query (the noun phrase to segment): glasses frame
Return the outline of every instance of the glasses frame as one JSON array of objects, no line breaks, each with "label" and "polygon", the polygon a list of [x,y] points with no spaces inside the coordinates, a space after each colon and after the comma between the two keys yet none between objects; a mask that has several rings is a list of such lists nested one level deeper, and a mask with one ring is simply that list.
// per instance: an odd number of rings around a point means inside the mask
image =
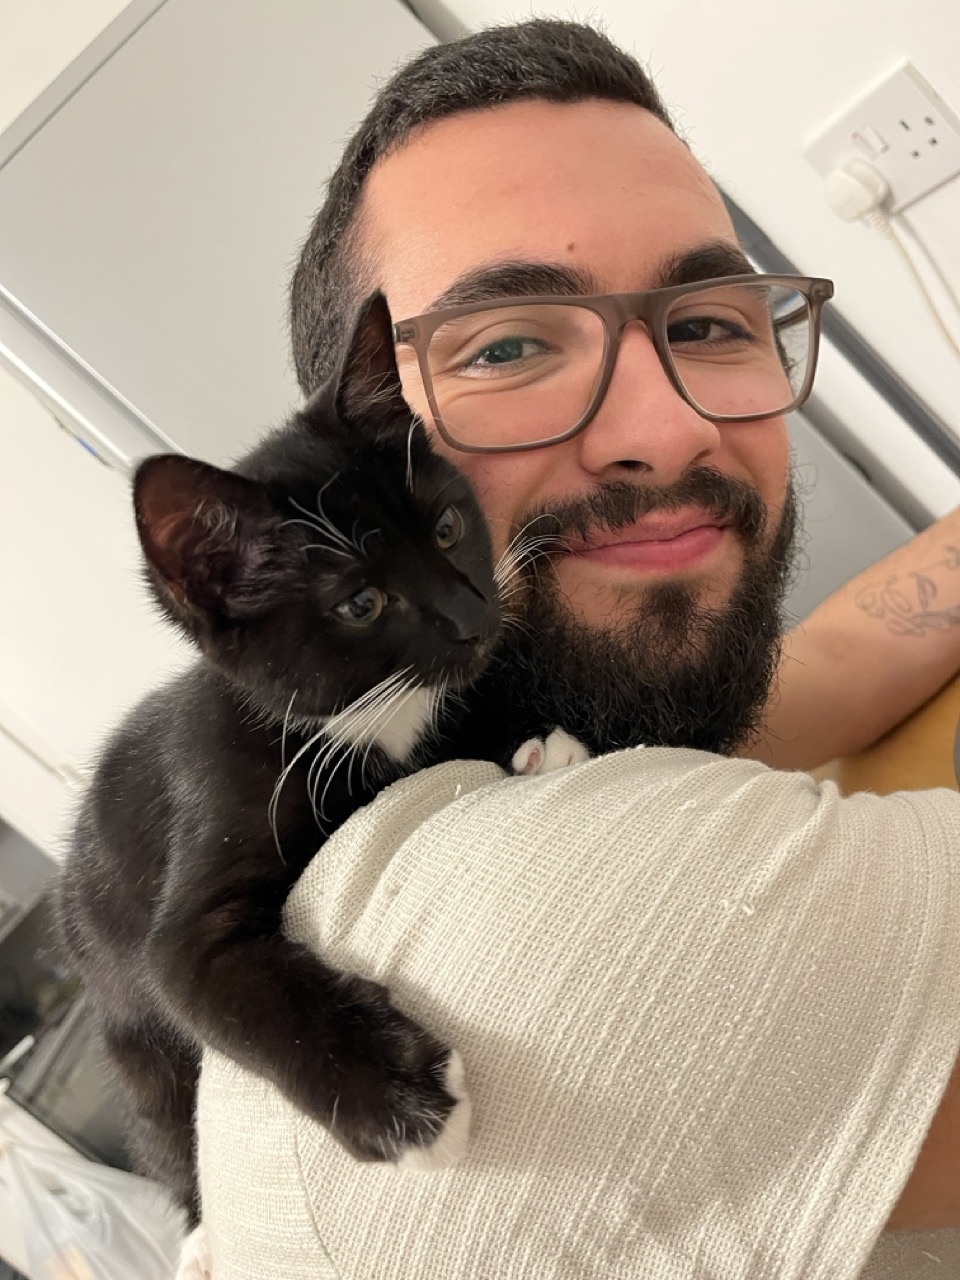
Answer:
[{"label": "glasses frame", "polygon": [[[759,421],[781,416],[799,408],[810,394],[817,366],[822,305],[834,295],[834,285],[830,279],[803,276],[744,273],[644,291],[594,295],[537,295],[495,298],[429,312],[393,324],[394,343],[411,347],[416,353],[420,375],[437,431],[448,446],[467,453],[506,453],[539,449],[569,440],[584,430],[599,410],[613,375],[623,332],[628,323],[639,320],[645,324],[663,369],[676,393],[702,417],[714,423]],[[604,347],[600,375],[590,404],[573,427],[561,434],[529,443],[486,445],[467,444],[458,440],[448,429],[437,404],[428,364],[428,348],[433,335],[445,322],[488,309],[531,305],[567,305],[590,309],[600,320],[604,329]],[[803,385],[790,403],[776,411],[747,415],[719,415],[706,412],[686,390],[674,363],[667,339],[667,314],[678,298],[732,284],[782,284],[805,297],[811,328],[811,342]],[[776,323],[787,323],[790,316]]]}]

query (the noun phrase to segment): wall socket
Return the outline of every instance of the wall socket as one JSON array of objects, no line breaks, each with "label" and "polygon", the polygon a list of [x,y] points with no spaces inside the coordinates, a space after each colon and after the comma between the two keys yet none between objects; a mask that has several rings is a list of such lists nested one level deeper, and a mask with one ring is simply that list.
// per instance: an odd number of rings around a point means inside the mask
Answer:
[{"label": "wall socket", "polygon": [[852,159],[866,160],[883,176],[891,190],[883,209],[890,214],[899,212],[960,173],[960,123],[954,113],[909,62],[902,63],[850,106],[840,112],[821,132],[804,146],[804,154],[822,177]]}]

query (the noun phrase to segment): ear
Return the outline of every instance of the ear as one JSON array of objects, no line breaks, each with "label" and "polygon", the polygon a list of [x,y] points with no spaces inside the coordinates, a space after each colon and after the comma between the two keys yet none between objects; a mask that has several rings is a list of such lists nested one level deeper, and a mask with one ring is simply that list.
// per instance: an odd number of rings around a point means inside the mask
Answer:
[{"label": "ear", "polygon": [[217,612],[236,617],[248,616],[269,604],[271,579],[264,570],[276,547],[276,533],[281,523],[264,489],[255,482],[194,459],[178,455],[160,455],[143,461],[134,478],[134,499],[137,529],[144,555],[162,586],[180,607],[194,613]]},{"label": "ear", "polygon": [[341,421],[368,415],[373,415],[379,425],[386,425],[399,416],[410,418],[411,411],[404,398],[396,361],[392,322],[383,293],[375,292],[362,304],[343,357],[335,375],[310,398],[303,412],[307,416],[333,415]]}]

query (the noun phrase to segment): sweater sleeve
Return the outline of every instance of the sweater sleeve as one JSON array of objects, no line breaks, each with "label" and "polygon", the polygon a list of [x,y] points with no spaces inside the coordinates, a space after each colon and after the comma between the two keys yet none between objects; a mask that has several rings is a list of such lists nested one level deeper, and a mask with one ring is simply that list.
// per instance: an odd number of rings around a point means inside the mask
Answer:
[{"label": "sweater sleeve", "polygon": [[393,1280],[678,1280],[697,1277],[784,1280],[846,1280],[860,1275],[916,1158],[960,1047],[960,795],[947,791],[841,798],[832,783],[690,751],[638,748],[538,778],[505,778],[491,765],[458,761],[423,772],[389,789],[329,839],[290,897],[286,929],[335,965],[388,983],[398,1004],[462,1051],[475,1112],[469,1155],[456,1169],[425,1174],[357,1163],[267,1085],[210,1052],[204,1059],[198,1118],[203,1215],[212,1239],[216,1280],[251,1280],[265,1276]]}]

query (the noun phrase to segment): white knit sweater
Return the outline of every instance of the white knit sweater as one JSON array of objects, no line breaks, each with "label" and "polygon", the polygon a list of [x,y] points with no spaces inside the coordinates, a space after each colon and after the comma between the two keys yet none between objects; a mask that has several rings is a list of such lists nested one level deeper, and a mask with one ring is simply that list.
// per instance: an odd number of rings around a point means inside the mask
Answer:
[{"label": "white knit sweater", "polygon": [[960,795],[945,791],[841,799],[832,783],[691,751],[648,749],[617,753],[541,778],[506,778],[489,763],[445,764],[397,784],[348,822],[322,849],[290,897],[287,930],[339,966],[388,983],[398,1004],[462,1051],[475,1110],[470,1154],[455,1170],[425,1174],[357,1163],[270,1087],[213,1053],[205,1058],[198,1113],[203,1212],[214,1250],[215,1280],[832,1280],[920,1280],[960,1275],[956,1235],[887,1237],[867,1261],[916,1157],[960,1046]]}]

